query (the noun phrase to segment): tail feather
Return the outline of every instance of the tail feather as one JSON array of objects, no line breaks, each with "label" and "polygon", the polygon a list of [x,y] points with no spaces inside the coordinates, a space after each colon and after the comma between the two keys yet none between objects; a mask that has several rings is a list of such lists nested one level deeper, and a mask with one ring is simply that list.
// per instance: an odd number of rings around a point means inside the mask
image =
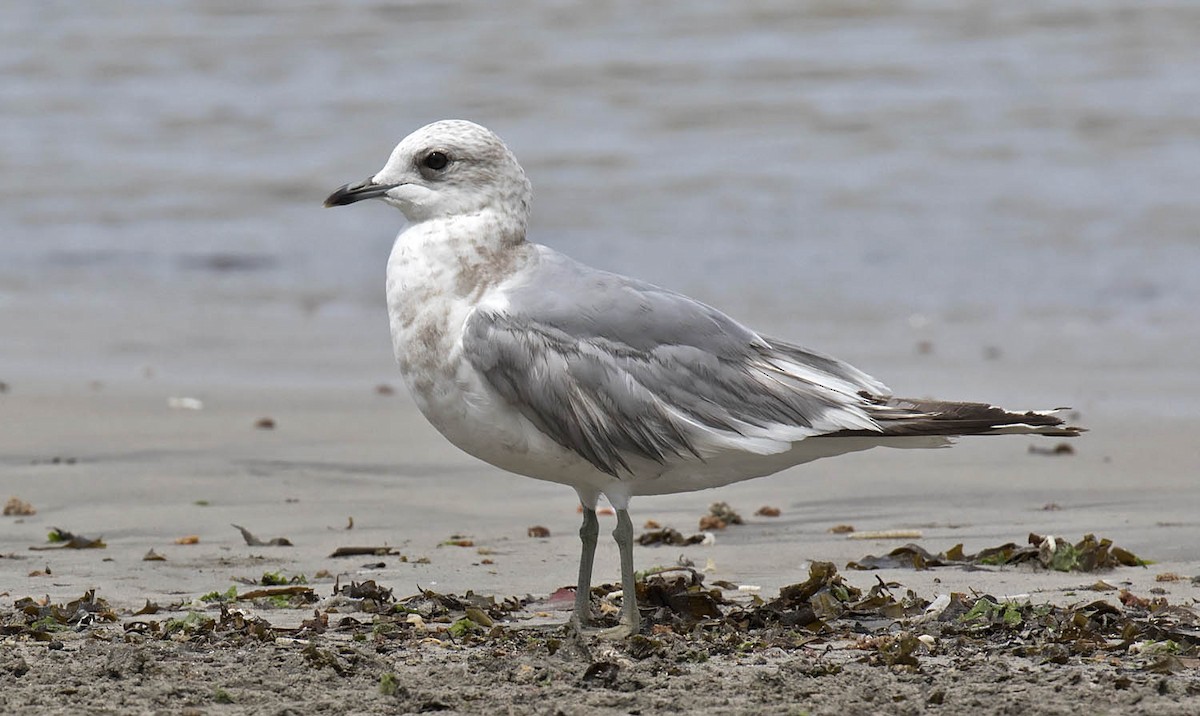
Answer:
[{"label": "tail feather", "polygon": [[1063,419],[1055,414],[1068,409],[1015,412],[984,403],[944,401],[880,397],[861,393],[867,404],[864,409],[879,425],[881,431],[846,430],[828,434],[833,437],[870,436],[939,436],[1005,434],[1031,434],[1062,437],[1074,437],[1084,432],[1083,428],[1066,425]]}]

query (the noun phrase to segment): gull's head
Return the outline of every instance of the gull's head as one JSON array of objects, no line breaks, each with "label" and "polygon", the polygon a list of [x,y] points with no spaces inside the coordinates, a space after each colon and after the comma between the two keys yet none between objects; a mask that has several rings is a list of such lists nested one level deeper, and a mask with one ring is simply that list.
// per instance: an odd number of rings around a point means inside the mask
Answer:
[{"label": "gull's head", "polygon": [[425,126],[409,135],[396,146],[385,166],[373,176],[363,181],[342,186],[325,200],[325,207],[340,206],[371,198],[378,198],[400,209],[411,222],[470,214],[491,210],[515,214],[522,226],[528,214],[531,195],[530,183],[514,156],[499,137],[489,130],[472,122],[460,120],[443,120]]}]

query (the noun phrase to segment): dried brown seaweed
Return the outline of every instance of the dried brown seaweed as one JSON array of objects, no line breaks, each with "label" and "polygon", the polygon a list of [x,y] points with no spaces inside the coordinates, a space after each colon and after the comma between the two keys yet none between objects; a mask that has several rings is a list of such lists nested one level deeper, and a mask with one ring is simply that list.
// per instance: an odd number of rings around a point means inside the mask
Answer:
[{"label": "dried brown seaweed", "polygon": [[1125,566],[1144,566],[1151,563],[1116,545],[1110,539],[1099,539],[1090,533],[1076,543],[1071,543],[1060,537],[1038,535],[1030,532],[1025,546],[1010,543],[983,549],[974,554],[966,554],[961,543],[944,552],[934,554],[917,544],[907,544],[881,556],[870,555],[848,563],[846,568],[862,570],[908,568],[920,570],[949,566],[971,567],[1025,564],[1060,571],[1090,572]]}]

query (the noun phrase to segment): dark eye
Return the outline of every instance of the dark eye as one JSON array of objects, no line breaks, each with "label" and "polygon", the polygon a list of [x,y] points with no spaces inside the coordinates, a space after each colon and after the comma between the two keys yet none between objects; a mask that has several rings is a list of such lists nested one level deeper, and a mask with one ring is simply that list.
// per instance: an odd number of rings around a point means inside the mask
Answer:
[{"label": "dark eye", "polygon": [[449,158],[445,153],[438,151],[433,151],[426,155],[421,162],[423,166],[433,170],[442,170],[449,164]]}]

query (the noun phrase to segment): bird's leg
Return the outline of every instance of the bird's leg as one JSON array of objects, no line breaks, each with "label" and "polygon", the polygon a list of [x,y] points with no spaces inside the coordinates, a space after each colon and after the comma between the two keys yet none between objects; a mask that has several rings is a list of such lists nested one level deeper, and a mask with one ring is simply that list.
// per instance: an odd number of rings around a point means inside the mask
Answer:
[{"label": "bird's leg", "polygon": [[633,565],[633,527],[628,511],[624,509],[616,509],[617,524],[612,534],[619,548],[622,579],[622,606],[619,626],[602,632],[602,636],[610,638],[625,638],[637,633],[639,629],[640,614],[637,605],[636,583]]},{"label": "bird's leg", "polygon": [[590,593],[593,564],[598,535],[598,521],[595,509],[585,506],[583,508],[583,522],[579,531],[582,548],[575,597],[575,603],[571,623],[577,631],[581,631],[590,621]]}]

